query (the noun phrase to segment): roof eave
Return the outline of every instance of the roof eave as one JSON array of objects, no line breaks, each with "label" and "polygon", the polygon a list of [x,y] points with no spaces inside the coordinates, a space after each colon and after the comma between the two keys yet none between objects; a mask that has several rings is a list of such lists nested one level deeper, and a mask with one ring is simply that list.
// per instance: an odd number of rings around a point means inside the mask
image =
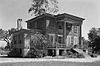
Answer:
[{"label": "roof eave", "polygon": [[27,23],[33,21],[35,21],[44,17],[47,16],[54,18],[55,18],[54,15],[46,13],[46,14],[41,15],[36,17],[29,20],[25,21]]},{"label": "roof eave", "polygon": [[58,17],[62,17],[62,16],[71,18],[77,20],[82,21],[86,19],[82,18],[72,15],[65,13],[55,16],[58,18]]}]

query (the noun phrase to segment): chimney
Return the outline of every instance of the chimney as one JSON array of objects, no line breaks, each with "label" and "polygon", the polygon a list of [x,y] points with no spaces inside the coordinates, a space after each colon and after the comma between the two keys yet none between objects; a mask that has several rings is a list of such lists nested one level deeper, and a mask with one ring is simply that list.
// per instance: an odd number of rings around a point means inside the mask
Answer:
[{"label": "chimney", "polygon": [[22,29],[22,24],[21,26],[22,19],[17,19],[17,28],[18,30]]}]

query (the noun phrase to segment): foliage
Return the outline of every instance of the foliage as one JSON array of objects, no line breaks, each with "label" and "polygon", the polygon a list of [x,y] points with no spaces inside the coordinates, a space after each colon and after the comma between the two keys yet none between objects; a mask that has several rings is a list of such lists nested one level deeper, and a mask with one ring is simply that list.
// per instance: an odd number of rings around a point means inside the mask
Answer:
[{"label": "foliage", "polygon": [[97,33],[96,28],[93,28],[89,31],[88,36],[89,39],[92,43],[94,41],[97,36]]},{"label": "foliage", "polygon": [[33,49],[29,49],[31,50],[29,51],[26,57],[33,58],[39,58],[44,56],[46,55],[42,52],[40,51],[36,51],[38,50],[31,48]]},{"label": "foliage", "polygon": [[31,47],[32,45],[36,47],[34,48],[40,49],[38,50],[45,49],[46,49],[48,45],[48,40],[46,36],[38,32],[32,35],[31,36]]},{"label": "foliage", "polygon": [[100,29],[93,28],[89,31],[88,35],[89,41],[89,46],[92,47],[92,52],[96,52],[96,53],[100,51],[100,34],[99,36],[100,31],[99,33]]},{"label": "foliage", "polygon": [[63,56],[70,58],[84,58],[84,55],[79,53],[74,52],[70,50],[69,49],[66,53],[65,52]]},{"label": "foliage", "polygon": [[47,37],[44,35],[38,32],[34,33],[36,34],[31,34],[31,48],[29,52],[28,51],[28,56],[26,57],[42,57],[47,54],[46,48],[47,49],[49,43]]},{"label": "foliage", "polygon": [[7,48],[11,47],[10,46],[10,45],[12,38],[12,34],[17,30],[14,28],[10,28],[12,29],[6,30],[0,29],[0,40],[8,42],[7,43],[6,49]]},{"label": "foliage", "polygon": [[38,16],[44,13],[45,12],[53,12],[54,13],[58,11],[58,5],[56,4],[58,4],[57,0],[32,0],[32,4],[28,12],[31,13],[29,12],[33,12],[32,15],[34,12],[35,16]]},{"label": "foliage", "polygon": [[8,54],[9,57],[21,57],[21,55],[19,51],[15,49],[11,50]]}]

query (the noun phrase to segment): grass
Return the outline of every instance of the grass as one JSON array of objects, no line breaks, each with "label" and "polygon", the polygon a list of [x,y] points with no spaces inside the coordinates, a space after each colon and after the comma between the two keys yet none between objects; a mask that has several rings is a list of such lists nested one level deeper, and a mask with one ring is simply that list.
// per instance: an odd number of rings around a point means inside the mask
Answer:
[{"label": "grass", "polygon": [[64,61],[66,62],[62,61],[44,61],[46,62],[42,61],[40,62],[24,62],[10,63],[1,63],[0,66],[100,66],[100,61],[91,63],[87,62],[89,63],[85,62],[87,63],[81,62],[68,62]]}]

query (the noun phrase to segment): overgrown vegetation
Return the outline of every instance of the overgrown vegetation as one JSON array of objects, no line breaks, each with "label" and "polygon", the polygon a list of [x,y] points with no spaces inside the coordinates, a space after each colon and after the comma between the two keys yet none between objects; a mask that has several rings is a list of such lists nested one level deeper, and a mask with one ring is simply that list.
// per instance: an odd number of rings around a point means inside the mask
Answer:
[{"label": "overgrown vegetation", "polygon": [[68,58],[84,58],[84,55],[79,53],[72,50],[69,50],[65,53],[63,53],[63,57],[64,56]]},{"label": "overgrown vegetation", "polygon": [[12,49],[8,54],[9,57],[21,57],[21,55],[19,51],[17,50],[19,49]]},{"label": "overgrown vegetation", "polygon": [[7,45],[5,48],[5,49],[9,49],[11,44],[12,38],[12,34],[16,31],[18,31],[14,28],[10,28],[12,29],[6,30],[0,29],[0,40],[4,41],[8,44]]},{"label": "overgrown vegetation", "polygon": [[32,4],[28,12],[30,13],[31,11],[33,15],[34,13],[36,17],[37,16],[38,16],[45,13],[50,12],[54,13],[58,11],[58,4],[57,6],[58,2],[57,0],[32,0]]},{"label": "overgrown vegetation", "polygon": [[49,44],[49,42],[48,38],[44,35],[38,32],[34,33],[36,34],[31,35],[31,41],[30,46],[31,44],[31,49],[29,51],[27,55],[27,57],[42,57],[47,55],[47,48]]},{"label": "overgrown vegetation", "polygon": [[98,28],[93,28],[89,31],[88,35],[89,41],[89,46],[91,49],[92,53],[99,53],[100,55],[100,29]]}]

